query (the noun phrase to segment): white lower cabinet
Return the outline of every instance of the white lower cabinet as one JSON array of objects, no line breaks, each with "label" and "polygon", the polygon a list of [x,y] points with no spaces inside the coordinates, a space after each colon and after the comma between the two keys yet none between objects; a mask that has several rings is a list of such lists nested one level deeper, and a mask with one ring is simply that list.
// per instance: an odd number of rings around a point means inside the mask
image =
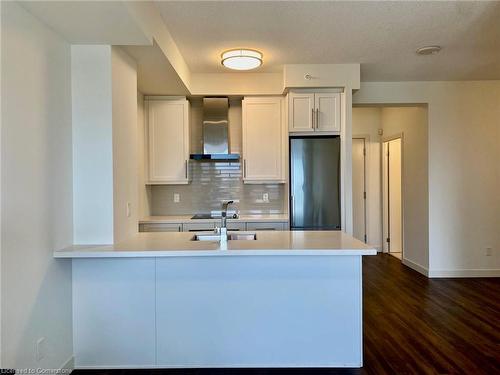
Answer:
[{"label": "white lower cabinet", "polygon": [[273,231],[273,230],[277,231],[281,231],[286,229],[285,227],[285,223],[281,222],[248,222],[246,226],[248,232],[249,231],[263,231],[268,230]]},{"label": "white lower cabinet", "polygon": [[183,226],[183,231],[186,232],[211,231],[215,228],[215,223],[213,222],[206,222],[202,223],[198,222],[200,223],[184,223]]},{"label": "white lower cabinet", "polygon": [[[143,223],[139,224],[139,232],[190,232],[211,231],[215,229],[215,227],[220,227],[220,221],[205,221],[197,222],[189,221],[191,222],[177,223]],[[263,221],[259,222],[255,221],[250,222],[242,221],[237,221],[227,220],[227,227],[229,231],[245,231],[268,230],[287,230],[288,226],[288,222],[271,222]]]},{"label": "white lower cabinet", "polygon": [[164,223],[142,223],[140,224],[139,225],[139,232],[181,232],[182,230],[182,224],[180,223],[176,224]]},{"label": "white lower cabinet", "polygon": [[227,224],[227,229],[233,231],[245,231],[246,229],[246,223],[244,222],[232,222],[228,221]]}]

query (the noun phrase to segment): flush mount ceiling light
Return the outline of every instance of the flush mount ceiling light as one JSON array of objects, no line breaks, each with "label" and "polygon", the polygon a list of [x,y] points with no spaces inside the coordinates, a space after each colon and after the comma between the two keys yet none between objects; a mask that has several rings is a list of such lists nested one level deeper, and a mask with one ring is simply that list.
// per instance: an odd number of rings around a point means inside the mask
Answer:
[{"label": "flush mount ceiling light", "polygon": [[262,65],[262,53],[258,51],[249,49],[232,49],[226,51],[221,54],[221,62],[225,67],[236,70],[249,70],[254,69]]},{"label": "flush mount ceiling light", "polygon": [[433,55],[438,53],[441,49],[441,47],[436,45],[431,45],[433,46],[425,46],[417,49],[416,52],[419,55]]}]

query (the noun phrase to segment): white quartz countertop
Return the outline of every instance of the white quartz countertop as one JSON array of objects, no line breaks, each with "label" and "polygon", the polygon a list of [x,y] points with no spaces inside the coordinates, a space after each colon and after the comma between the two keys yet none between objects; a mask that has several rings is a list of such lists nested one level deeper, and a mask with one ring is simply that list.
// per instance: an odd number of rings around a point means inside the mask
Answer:
[{"label": "white quartz countertop", "polygon": [[[142,218],[139,222],[141,224],[148,224],[152,223],[163,224],[173,224],[189,222],[199,223],[208,222],[220,222],[221,218],[197,219],[192,219],[192,215],[181,215],[179,216],[150,216]],[[253,222],[251,221],[260,222],[288,222],[288,214],[262,214],[260,215],[241,215],[236,219],[228,217],[228,221],[233,222]]]},{"label": "white quartz countertop", "polygon": [[183,232],[151,232],[139,233],[128,240],[111,245],[76,245],[54,252],[54,258],[97,258],[132,257],[203,256],[288,256],[301,255],[305,256],[320,255],[336,256],[357,255],[376,255],[376,250],[349,235],[339,231],[255,231],[257,240],[231,240],[227,242],[227,249],[223,249],[218,241],[191,241],[195,233]]}]

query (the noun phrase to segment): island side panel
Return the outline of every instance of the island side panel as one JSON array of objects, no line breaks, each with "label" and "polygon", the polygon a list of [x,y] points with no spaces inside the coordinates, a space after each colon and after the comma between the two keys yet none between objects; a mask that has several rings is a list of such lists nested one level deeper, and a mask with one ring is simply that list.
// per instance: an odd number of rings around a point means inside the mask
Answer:
[{"label": "island side panel", "polygon": [[360,367],[362,363],[362,347],[361,256],[254,256],[248,257],[223,257],[157,258],[157,285],[156,292],[157,304],[157,366],[162,367]]},{"label": "island side panel", "polygon": [[126,368],[151,367],[155,365],[155,258],[130,258],[108,259],[73,259],[73,308],[75,368],[106,368],[119,367]]}]

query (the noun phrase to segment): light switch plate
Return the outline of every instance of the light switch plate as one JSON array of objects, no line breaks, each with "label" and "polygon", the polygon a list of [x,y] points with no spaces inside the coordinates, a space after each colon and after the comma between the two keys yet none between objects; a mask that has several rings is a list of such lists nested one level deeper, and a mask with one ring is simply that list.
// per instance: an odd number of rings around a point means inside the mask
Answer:
[{"label": "light switch plate", "polygon": [[269,195],[268,193],[264,193],[263,196],[263,202],[264,202],[268,203],[269,201]]},{"label": "light switch plate", "polygon": [[180,201],[180,194],[178,193],[174,193],[173,195],[173,199],[174,203],[179,203]]}]

